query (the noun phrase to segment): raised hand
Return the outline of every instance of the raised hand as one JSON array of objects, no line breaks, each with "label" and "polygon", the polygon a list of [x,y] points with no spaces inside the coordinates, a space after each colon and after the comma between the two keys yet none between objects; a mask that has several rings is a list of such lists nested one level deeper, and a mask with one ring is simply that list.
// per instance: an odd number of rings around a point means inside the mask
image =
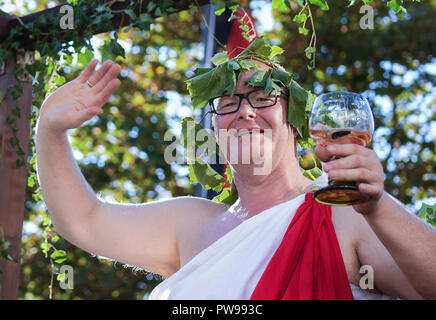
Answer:
[{"label": "raised hand", "polygon": [[[355,181],[360,192],[370,196],[370,200],[360,204],[353,205],[353,208],[358,212],[365,215],[375,211],[384,192],[384,174],[382,165],[374,151],[366,147],[355,144],[333,144],[326,147],[316,145],[315,155],[322,161],[326,163],[322,169],[328,174],[331,179],[338,181]],[[331,157],[335,155],[344,157],[339,159],[328,162]]]},{"label": "raised hand", "polygon": [[54,131],[63,131],[81,126],[84,122],[90,119],[94,116],[103,112],[102,106],[106,103],[112,94],[120,86],[120,81],[117,77],[120,71],[120,66],[109,60],[104,63],[98,71],[94,72],[99,60],[92,60],[82,73],[75,79],[65,84],[59,88],[45,100],[41,108],[40,117],[40,121],[44,127]]}]

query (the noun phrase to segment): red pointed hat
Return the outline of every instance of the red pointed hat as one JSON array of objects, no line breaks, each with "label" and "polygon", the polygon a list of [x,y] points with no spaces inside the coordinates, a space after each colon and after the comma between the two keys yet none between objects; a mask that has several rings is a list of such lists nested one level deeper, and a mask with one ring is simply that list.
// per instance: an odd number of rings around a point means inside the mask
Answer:
[{"label": "red pointed hat", "polygon": [[[242,52],[249,45],[257,38],[257,32],[255,26],[254,19],[250,13],[239,8],[232,14],[241,18],[239,19],[235,19],[231,21],[232,25],[229,37],[227,41],[227,53],[230,59],[232,59]],[[249,31],[245,33],[249,34],[250,40],[247,40],[243,35],[244,32],[241,28],[242,24],[238,21],[241,19],[245,22],[243,24],[249,27]]]}]

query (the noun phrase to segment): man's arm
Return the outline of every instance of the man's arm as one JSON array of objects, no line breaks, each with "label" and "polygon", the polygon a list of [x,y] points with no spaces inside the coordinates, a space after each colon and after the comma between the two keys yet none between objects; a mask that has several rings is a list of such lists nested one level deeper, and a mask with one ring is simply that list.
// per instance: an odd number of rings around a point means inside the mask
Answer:
[{"label": "man's arm", "polygon": [[[381,274],[377,275],[376,267],[374,271],[376,280],[401,292],[408,298],[413,298],[413,293],[404,280],[404,276],[419,295],[426,299],[436,299],[436,229],[413,214],[408,212],[400,202],[385,192],[384,193],[377,208],[372,214],[362,215],[370,228],[363,229],[358,252],[364,264],[376,265]],[[397,268],[401,270],[400,274]]]},{"label": "man's arm", "polygon": [[[354,144],[335,144],[325,147],[317,145],[315,152],[321,161],[328,161],[334,155],[343,157],[329,162],[324,165],[324,169],[331,179],[338,181],[356,181],[360,193],[368,196],[369,200],[352,206],[352,210],[364,216],[362,225],[367,226],[367,230],[363,232],[360,241],[360,256],[369,258],[367,265],[378,264],[378,270],[394,270],[396,266],[392,263],[392,259],[419,295],[427,299],[436,299],[436,229],[407,211],[404,206],[384,191],[384,177],[383,168],[377,156],[373,150]],[[391,282],[399,281],[403,283],[401,274],[397,272],[386,272],[378,280],[387,285]],[[371,236],[372,232],[376,236]]]},{"label": "man's arm", "polygon": [[[98,61],[94,60],[79,77],[64,85],[53,93],[43,104],[37,126],[36,140],[37,171],[42,193],[56,229],[62,237],[86,251],[146,269],[167,276],[179,268],[179,258],[176,227],[178,219],[182,219],[185,212],[202,211],[196,199],[182,198],[137,205],[113,204],[99,200],[83,176],[73,156],[67,137],[66,130],[78,127],[85,121],[102,112],[102,107],[119,85],[118,75],[119,66],[108,60],[97,72],[92,73]],[[87,80],[93,85],[88,85]]]},{"label": "man's arm", "polygon": [[183,211],[193,205],[194,200],[183,198],[137,205],[107,203],[98,199],[94,192],[83,176],[73,156],[65,133],[61,134],[52,134],[39,126],[37,136],[37,170],[42,193],[56,230],[61,236],[73,244],[91,253],[143,268],[158,274],[168,275],[178,269],[179,259],[175,229],[175,219],[177,214],[183,215]]}]

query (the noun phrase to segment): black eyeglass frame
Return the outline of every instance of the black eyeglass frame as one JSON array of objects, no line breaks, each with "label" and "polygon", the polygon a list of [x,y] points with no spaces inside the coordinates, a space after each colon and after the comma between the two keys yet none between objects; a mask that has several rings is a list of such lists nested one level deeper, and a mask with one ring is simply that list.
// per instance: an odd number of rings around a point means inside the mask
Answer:
[{"label": "black eyeglass frame", "polygon": [[266,108],[274,106],[277,102],[278,96],[283,95],[287,98],[289,98],[289,94],[283,89],[281,90],[279,94],[275,95],[275,102],[272,104],[267,106],[257,107],[253,106],[253,105],[248,97],[251,93],[256,92],[262,90],[266,90],[263,88],[258,88],[251,91],[241,94],[233,94],[233,96],[238,96],[239,98],[239,103],[237,108],[235,111],[220,113],[222,112],[217,112],[213,104],[213,100],[217,98],[224,97],[228,97],[232,96],[230,94],[226,94],[214,97],[210,99],[209,100],[209,104],[211,108],[211,113],[214,113],[218,115],[224,115],[238,112],[240,108],[242,102],[244,98],[248,101],[249,104],[252,108],[257,109]]}]

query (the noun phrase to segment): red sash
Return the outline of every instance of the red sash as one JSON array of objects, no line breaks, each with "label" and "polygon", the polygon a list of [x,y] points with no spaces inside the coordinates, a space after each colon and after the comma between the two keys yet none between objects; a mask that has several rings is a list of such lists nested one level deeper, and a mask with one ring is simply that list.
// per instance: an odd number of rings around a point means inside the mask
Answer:
[{"label": "red sash", "polygon": [[285,234],[281,243],[268,264],[250,299],[255,300],[353,300],[352,294],[342,256],[331,217],[331,207],[317,202],[312,197],[312,193],[308,193],[305,198],[305,202],[299,207]]}]

